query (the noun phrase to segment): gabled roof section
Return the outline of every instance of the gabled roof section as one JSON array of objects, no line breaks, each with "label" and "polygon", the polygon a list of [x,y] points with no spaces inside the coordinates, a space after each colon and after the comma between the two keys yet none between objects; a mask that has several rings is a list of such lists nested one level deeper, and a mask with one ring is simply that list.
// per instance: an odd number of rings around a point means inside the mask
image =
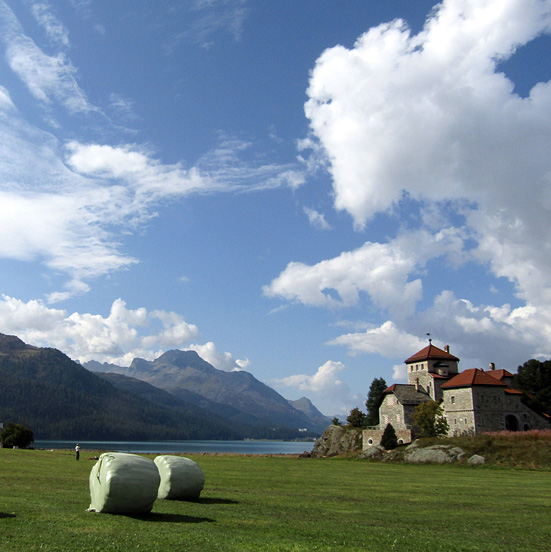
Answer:
[{"label": "gabled roof section", "polygon": [[419,405],[432,399],[427,393],[415,390],[415,385],[407,384],[394,384],[384,391],[384,394],[394,394],[399,402],[403,405],[407,404],[412,405]]},{"label": "gabled roof section", "polygon": [[428,360],[448,360],[459,361],[459,358],[435,346],[431,342],[429,345],[404,361],[406,364]]},{"label": "gabled roof section", "polygon": [[491,370],[484,372],[486,373],[492,377],[493,377],[501,381],[505,378],[513,378],[514,376],[513,374],[508,371],[504,369],[498,369],[496,370]]},{"label": "gabled roof section", "polygon": [[440,387],[443,389],[447,389],[465,387],[480,386],[507,387],[507,385],[480,369],[475,368],[466,370],[455,376]]}]

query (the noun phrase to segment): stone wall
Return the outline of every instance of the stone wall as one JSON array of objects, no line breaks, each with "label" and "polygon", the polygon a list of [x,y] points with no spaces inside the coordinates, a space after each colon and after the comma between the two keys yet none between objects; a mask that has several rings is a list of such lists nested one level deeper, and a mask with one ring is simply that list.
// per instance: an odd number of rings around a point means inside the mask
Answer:
[{"label": "stone wall", "polygon": [[[475,433],[475,425],[473,405],[473,395],[469,387],[456,389],[444,390],[442,406],[444,412],[444,416],[447,420],[449,428],[449,435],[451,436],[466,433]],[[502,394],[504,392],[500,387]]]},{"label": "stone wall", "polygon": [[411,425],[411,413],[406,410],[393,393],[389,393],[385,395],[380,407],[379,412],[380,426],[384,429],[388,423],[392,424],[395,430],[402,429],[407,429],[407,425]]},{"label": "stone wall", "polygon": [[[369,429],[363,430],[362,437],[362,450],[367,450],[371,447],[380,445],[383,433],[384,433],[384,426],[383,429]],[[407,444],[412,442],[412,433],[410,429],[395,429],[396,436],[399,444]]]},{"label": "stone wall", "polygon": [[444,400],[442,405],[449,427],[449,436],[465,433],[479,433],[491,431],[542,429],[549,429],[551,425],[547,420],[526,406],[521,401],[521,395],[508,392],[502,387],[480,386],[466,388],[450,389],[444,390]]}]

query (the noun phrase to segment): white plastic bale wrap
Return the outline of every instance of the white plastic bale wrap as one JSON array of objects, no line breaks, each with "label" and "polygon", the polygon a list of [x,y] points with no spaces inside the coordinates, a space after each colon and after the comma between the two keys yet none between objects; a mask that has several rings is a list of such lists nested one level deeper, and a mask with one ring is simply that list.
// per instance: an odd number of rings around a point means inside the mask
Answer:
[{"label": "white plastic bale wrap", "polygon": [[120,514],[138,514],[150,512],[157,497],[160,480],[160,476],[157,467],[153,461],[141,456],[125,453],[103,453],[90,472],[90,486],[91,504],[89,510],[98,512]]},{"label": "white plastic bale wrap", "polygon": [[184,457],[165,455],[163,456],[157,456],[154,461],[157,466],[161,480],[159,487],[158,494],[158,499],[187,500],[191,500],[198,499],[204,485],[205,479],[203,472],[199,465],[192,460]]}]

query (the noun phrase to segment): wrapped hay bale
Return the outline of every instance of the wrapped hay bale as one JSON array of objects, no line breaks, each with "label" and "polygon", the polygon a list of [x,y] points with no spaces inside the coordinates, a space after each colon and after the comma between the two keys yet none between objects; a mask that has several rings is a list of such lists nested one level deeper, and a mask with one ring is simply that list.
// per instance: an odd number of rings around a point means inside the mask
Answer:
[{"label": "wrapped hay bale", "polygon": [[198,499],[201,491],[203,489],[205,478],[202,470],[198,464],[192,460],[184,457],[166,455],[156,457],[154,461],[157,466],[160,476],[161,481],[158,492],[158,498],[162,499],[183,500],[191,500]]},{"label": "wrapped hay bale", "polygon": [[90,472],[90,487],[91,503],[89,511],[118,514],[138,514],[150,512],[157,497],[160,478],[157,467],[153,461],[141,456],[125,453],[103,453]]}]

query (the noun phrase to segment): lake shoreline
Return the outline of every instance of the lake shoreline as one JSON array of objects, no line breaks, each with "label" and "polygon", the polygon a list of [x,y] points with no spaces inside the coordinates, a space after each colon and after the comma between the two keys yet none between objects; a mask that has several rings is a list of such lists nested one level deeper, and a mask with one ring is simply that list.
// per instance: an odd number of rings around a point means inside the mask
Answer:
[{"label": "lake shoreline", "polygon": [[299,441],[269,441],[265,440],[229,441],[155,441],[151,442],[145,441],[80,441],[58,440],[36,440],[33,444],[33,449],[50,450],[55,449],[73,451],[77,443],[80,445],[81,455],[85,456],[87,452],[123,452],[139,454],[162,454],[227,455],[250,456],[276,456],[299,455],[312,450],[314,443]]}]

